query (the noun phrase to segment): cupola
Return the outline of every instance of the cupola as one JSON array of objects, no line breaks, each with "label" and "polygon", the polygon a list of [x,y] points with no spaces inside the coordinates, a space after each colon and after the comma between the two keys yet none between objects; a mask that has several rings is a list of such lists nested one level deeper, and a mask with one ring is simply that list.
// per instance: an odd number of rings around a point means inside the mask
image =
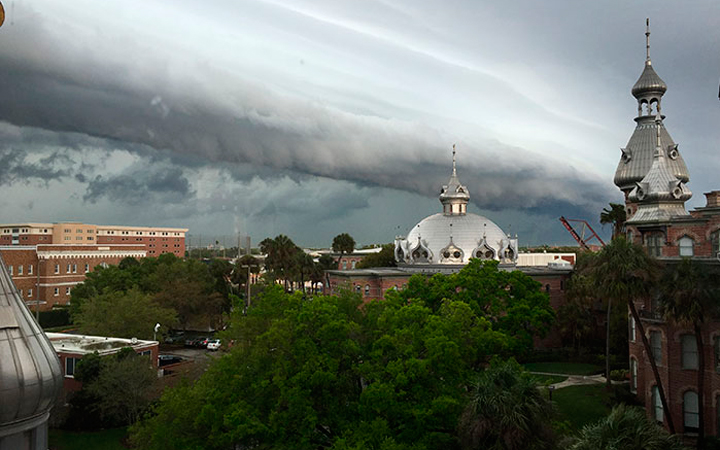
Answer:
[{"label": "cupola", "polygon": [[467,205],[470,199],[468,189],[461,184],[457,175],[456,166],[456,152],[455,145],[453,145],[452,174],[448,183],[442,187],[439,199],[443,205],[443,214],[448,215],[463,215],[467,214]]}]

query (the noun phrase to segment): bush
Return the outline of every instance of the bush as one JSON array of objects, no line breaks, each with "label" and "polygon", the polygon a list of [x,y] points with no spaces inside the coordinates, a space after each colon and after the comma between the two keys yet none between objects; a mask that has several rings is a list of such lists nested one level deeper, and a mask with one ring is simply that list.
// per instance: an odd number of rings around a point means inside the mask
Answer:
[{"label": "bush", "polygon": [[47,311],[41,311],[39,314],[39,323],[42,328],[52,328],[57,327],[66,326],[71,324],[70,314],[68,308],[57,308]]},{"label": "bush", "polygon": [[631,392],[629,384],[620,384],[618,385],[613,385],[612,390],[611,398],[613,405],[624,404],[634,406],[640,406],[641,404],[637,397],[637,395]]},{"label": "bush", "polygon": [[619,369],[615,370],[611,370],[610,375],[611,380],[616,381],[624,381],[628,379],[628,377],[629,371],[625,369]]}]

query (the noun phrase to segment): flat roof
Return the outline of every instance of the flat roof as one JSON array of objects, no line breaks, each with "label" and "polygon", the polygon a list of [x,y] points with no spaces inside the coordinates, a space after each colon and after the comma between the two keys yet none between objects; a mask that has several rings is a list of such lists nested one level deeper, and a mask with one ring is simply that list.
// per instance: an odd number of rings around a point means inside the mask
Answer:
[{"label": "flat roof", "polygon": [[90,354],[97,351],[100,355],[116,353],[122,348],[127,347],[138,349],[159,345],[159,341],[154,341],[108,337],[96,336],[78,335],[63,333],[50,333],[46,333],[56,352],[60,352],[80,354]]}]

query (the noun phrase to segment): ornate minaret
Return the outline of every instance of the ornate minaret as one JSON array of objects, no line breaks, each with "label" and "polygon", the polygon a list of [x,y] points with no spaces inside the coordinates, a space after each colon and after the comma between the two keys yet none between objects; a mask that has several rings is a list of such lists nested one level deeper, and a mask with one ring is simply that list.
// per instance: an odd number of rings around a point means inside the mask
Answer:
[{"label": "ornate minaret", "polygon": [[668,87],[657,74],[653,68],[649,52],[649,18],[646,23],[646,60],[642,74],[633,87],[631,93],[638,101],[638,116],[634,119],[637,125],[628,143],[622,150],[621,158],[616,171],[614,182],[625,194],[628,216],[634,214],[636,207],[633,201],[628,198],[629,193],[647,174],[653,164],[655,150],[659,142],[662,142],[662,150],[666,159],[665,164],[672,175],[683,182],[689,182],[689,176],[686,165],[678,151],[678,145],[674,142],[664,126],[661,105],[662,98]]},{"label": "ornate minaret", "polygon": [[679,216],[690,216],[684,207],[685,202],[691,198],[692,194],[683,181],[672,174],[668,166],[660,135],[660,117],[656,117],[658,124],[656,129],[657,137],[657,144],[654,154],[652,166],[642,181],[636,183],[636,185],[628,195],[628,200],[637,205],[637,210],[625,224],[632,225],[666,221]]},{"label": "ornate minaret", "polygon": [[466,187],[460,184],[459,178],[457,176],[455,154],[456,156],[455,144],[453,147],[452,174],[448,183],[442,187],[439,199],[443,205],[443,215],[465,215],[467,212],[467,206],[470,197]]}]

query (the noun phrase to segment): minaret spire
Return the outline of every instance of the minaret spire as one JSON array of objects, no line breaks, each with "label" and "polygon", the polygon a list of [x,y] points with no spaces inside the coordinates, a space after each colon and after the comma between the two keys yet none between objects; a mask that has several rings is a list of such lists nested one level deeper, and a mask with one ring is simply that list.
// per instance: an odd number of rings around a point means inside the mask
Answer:
[{"label": "minaret spire", "polygon": [[456,170],[456,144],[453,144],[453,149],[452,153],[453,155],[452,162],[452,166],[453,172],[452,170],[452,175],[455,176],[457,175]]},{"label": "minaret spire", "polygon": [[646,18],[646,30],[645,34],[646,38],[646,64],[651,64],[650,53],[649,55],[650,44],[649,40],[650,36],[649,19],[650,18]]}]

